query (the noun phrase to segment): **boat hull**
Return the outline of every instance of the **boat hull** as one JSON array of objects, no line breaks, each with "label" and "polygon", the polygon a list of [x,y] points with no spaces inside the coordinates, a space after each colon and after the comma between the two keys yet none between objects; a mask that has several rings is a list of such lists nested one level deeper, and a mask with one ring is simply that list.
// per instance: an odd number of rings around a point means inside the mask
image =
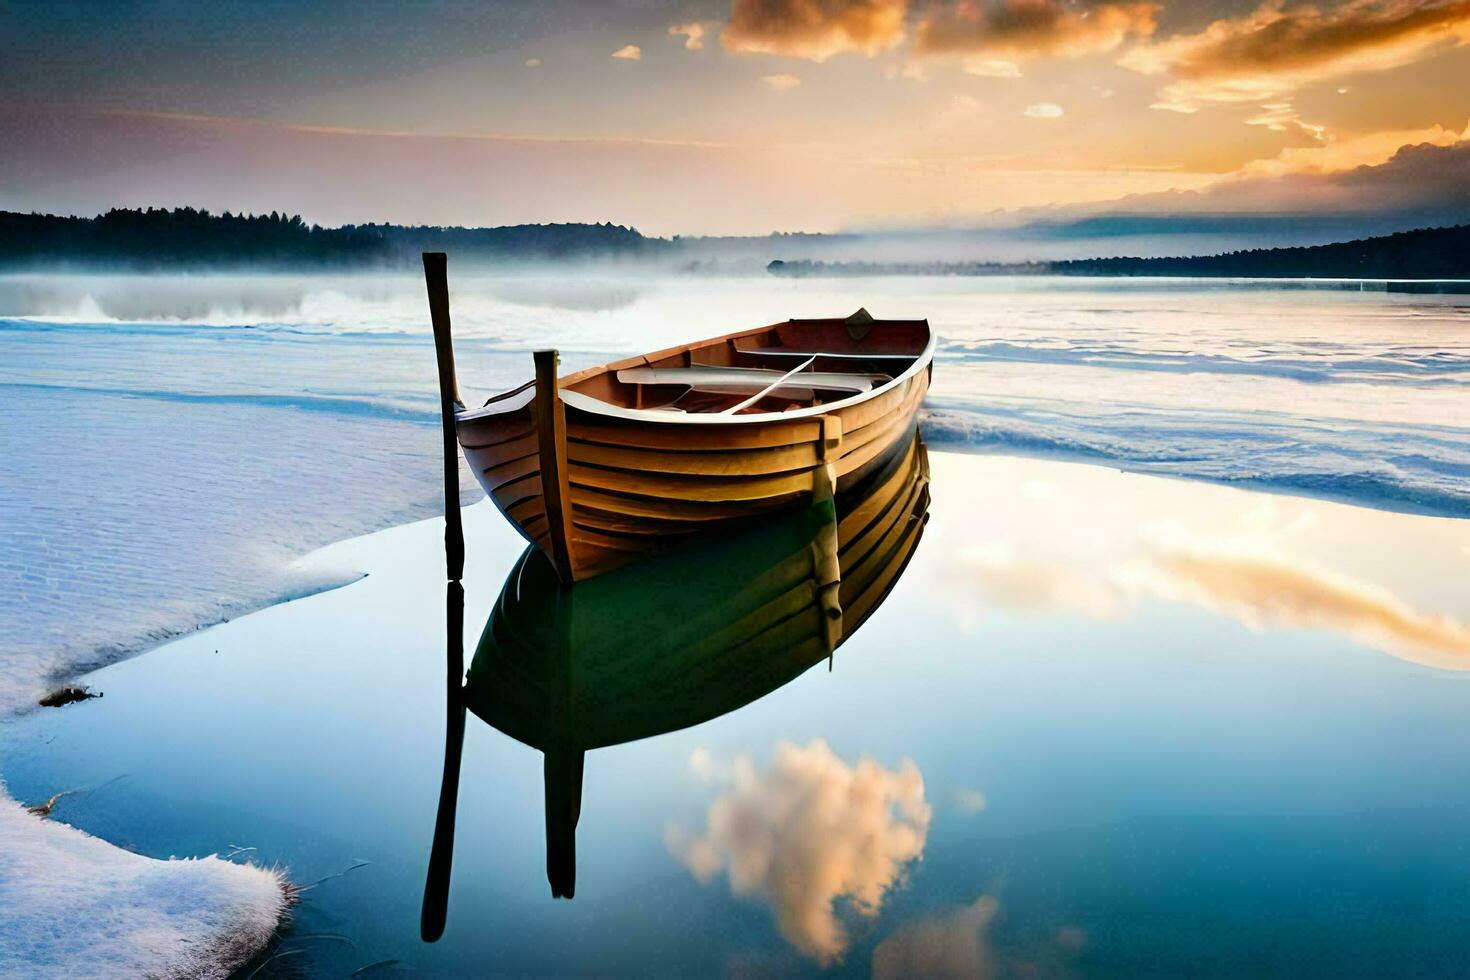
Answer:
[{"label": "boat hull", "polygon": [[911,440],[930,377],[928,364],[883,391],[799,418],[741,418],[692,424],[676,417],[667,422],[624,418],[566,404],[540,380],[457,418],[458,437],[466,459],[489,497],[524,537],[552,558],[564,580],[580,581],[703,535],[734,530],[744,523],[838,492],[880,467]]}]

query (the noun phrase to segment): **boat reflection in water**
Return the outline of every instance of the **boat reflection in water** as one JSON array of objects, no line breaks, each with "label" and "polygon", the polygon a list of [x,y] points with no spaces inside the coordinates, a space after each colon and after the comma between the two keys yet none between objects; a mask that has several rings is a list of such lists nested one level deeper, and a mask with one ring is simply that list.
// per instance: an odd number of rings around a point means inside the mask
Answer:
[{"label": "boat reflection in water", "polygon": [[885,598],[917,547],[927,515],[929,470],[925,446],[915,433],[859,485],[733,537],[690,546],[564,589],[546,556],[529,546],[511,570],[479,643],[457,704],[451,700],[444,779],[424,904],[423,935],[430,942],[443,932],[465,710],[544,754],[547,872],[553,896],[571,898],[575,889],[577,828],[586,751],[698,725],[757,700],[826,659],[855,632]]}]

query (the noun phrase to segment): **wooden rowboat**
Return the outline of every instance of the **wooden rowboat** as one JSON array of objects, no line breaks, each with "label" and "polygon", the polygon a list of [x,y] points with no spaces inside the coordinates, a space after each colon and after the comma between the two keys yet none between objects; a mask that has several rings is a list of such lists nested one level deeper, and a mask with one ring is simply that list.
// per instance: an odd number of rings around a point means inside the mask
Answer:
[{"label": "wooden rowboat", "polygon": [[423,254],[446,419],[452,417],[459,445],[483,488],[511,523],[549,558],[560,582],[567,586],[712,531],[727,530],[832,494],[861,480],[908,446],[931,377],[934,339],[926,320],[877,320],[862,310],[846,318],[788,320],[603,365],[558,378],[556,351],[537,351],[535,378],[467,410],[455,384],[444,254]]}]

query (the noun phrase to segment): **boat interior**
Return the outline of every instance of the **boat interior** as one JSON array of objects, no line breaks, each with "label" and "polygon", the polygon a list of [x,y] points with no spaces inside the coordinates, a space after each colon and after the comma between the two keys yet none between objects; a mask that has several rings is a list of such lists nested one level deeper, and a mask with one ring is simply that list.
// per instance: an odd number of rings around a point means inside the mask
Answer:
[{"label": "boat interior", "polygon": [[877,320],[861,310],[846,319],[799,319],[597,367],[561,379],[561,394],[572,405],[582,396],[622,408],[666,412],[734,415],[790,411],[844,400],[878,388],[905,372],[927,349],[931,334],[925,320]]}]

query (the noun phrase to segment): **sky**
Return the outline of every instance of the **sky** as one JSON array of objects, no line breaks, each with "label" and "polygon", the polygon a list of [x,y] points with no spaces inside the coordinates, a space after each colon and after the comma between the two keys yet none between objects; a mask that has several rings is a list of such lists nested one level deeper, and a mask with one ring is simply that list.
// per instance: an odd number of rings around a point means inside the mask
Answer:
[{"label": "sky", "polygon": [[0,209],[89,214],[114,206],[191,205],[215,210],[288,211],[323,224],[376,221],[465,225],[552,221],[616,221],[652,234],[721,234],[972,226],[1105,211],[1302,214],[1394,211],[1401,223],[1470,210],[1470,0],[668,0],[580,2],[241,2],[9,0],[0,6]]}]

